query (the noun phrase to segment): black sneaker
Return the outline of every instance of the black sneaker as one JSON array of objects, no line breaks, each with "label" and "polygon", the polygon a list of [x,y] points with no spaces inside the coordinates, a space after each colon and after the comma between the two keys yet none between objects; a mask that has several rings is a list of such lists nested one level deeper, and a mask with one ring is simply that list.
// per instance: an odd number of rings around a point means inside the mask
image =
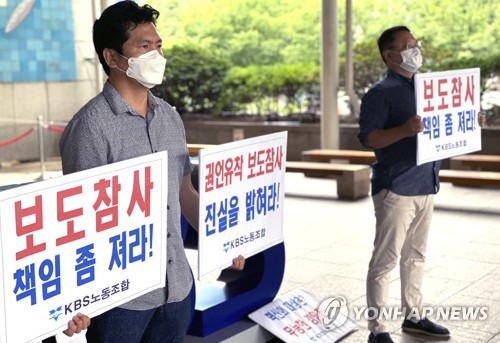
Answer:
[{"label": "black sneaker", "polygon": [[394,343],[389,334],[390,333],[384,332],[375,335],[372,333],[370,333],[368,340],[369,343]]},{"label": "black sneaker", "polygon": [[420,322],[415,323],[410,320],[404,320],[402,327],[402,331],[410,333],[417,333],[431,336],[440,337],[449,337],[450,335],[449,330],[442,326],[431,322],[429,319],[425,318],[418,321]]}]

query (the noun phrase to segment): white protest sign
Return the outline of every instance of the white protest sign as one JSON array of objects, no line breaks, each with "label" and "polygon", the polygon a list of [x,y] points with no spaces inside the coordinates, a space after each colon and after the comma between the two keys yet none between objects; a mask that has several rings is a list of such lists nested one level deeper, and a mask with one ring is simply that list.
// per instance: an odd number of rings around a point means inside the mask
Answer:
[{"label": "white protest sign", "polygon": [[0,343],[34,342],[65,330],[68,322],[78,311],[92,317],[155,289],[165,286],[166,270],[166,215],[168,183],[167,151],[100,167],[0,192],[0,272],[2,293],[0,297]]},{"label": "white protest sign", "polygon": [[478,115],[480,111],[480,68],[455,70],[440,72],[415,74],[415,91],[417,112],[422,118],[425,130],[417,135],[417,165],[475,151],[481,150],[481,129],[478,124]]},{"label": "white protest sign", "polygon": [[352,319],[348,317],[348,311],[346,301],[341,297],[332,298],[333,300],[326,303],[321,301],[317,296],[301,288],[299,288],[277,297],[274,301],[249,314],[250,318],[277,337],[287,343],[316,342],[335,342],[358,328]]},{"label": "white protest sign", "polygon": [[240,255],[249,257],[283,241],[283,226],[284,184],[287,138],[286,131],[224,144],[200,150],[199,157],[199,183],[200,205],[199,228],[199,246],[198,250],[199,262],[198,277],[199,279],[213,272],[221,270],[231,265],[232,259]]}]

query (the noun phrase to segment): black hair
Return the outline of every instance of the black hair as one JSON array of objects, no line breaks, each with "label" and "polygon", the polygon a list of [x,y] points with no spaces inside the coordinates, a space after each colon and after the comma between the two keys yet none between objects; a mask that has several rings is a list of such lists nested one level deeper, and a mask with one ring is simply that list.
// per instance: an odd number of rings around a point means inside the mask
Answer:
[{"label": "black hair", "polygon": [[410,30],[405,26],[396,26],[385,30],[380,36],[377,41],[380,54],[381,55],[383,60],[385,61],[385,59],[383,55],[383,51],[391,48],[394,41],[396,37],[396,33],[397,33],[401,31],[405,31],[410,32]]},{"label": "black hair", "polygon": [[93,29],[93,39],[95,50],[106,74],[109,75],[110,69],[103,57],[103,49],[109,48],[114,50],[121,54],[123,45],[129,38],[129,30],[135,29],[137,25],[150,22],[156,25],[156,21],[160,13],[149,5],[139,6],[136,2],[129,0],[125,0],[112,5],[104,10],[99,19],[94,22]]}]

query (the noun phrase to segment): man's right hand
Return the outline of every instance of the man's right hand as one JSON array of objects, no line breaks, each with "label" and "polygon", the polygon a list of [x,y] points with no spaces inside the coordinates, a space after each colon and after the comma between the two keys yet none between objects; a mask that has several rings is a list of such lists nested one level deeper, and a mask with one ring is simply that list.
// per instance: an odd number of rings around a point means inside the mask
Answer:
[{"label": "man's right hand", "polygon": [[387,129],[376,129],[370,132],[367,136],[367,144],[370,148],[375,149],[379,149],[384,148],[400,140],[405,138],[414,136],[419,133],[423,131],[424,127],[423,123],[419,115],[413,115],[403,124],[399,126],[394,127]]},{"label": "man's right hand", "polygon": [[422,118],[417,114],[411,117],[403,124],[403,128],[408,137],[414,136],[415,135],[423,131],[424,127],[422,120]]}]

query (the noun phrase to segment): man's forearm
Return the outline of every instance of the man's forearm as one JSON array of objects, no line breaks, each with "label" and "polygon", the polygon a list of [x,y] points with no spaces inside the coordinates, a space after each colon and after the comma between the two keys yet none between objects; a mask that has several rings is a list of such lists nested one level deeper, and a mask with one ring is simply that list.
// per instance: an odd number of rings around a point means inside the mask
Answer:
[{"label": "man's forearm", "polygon": [[376,129],[370,132],[367,136],[367,144],[370,148],[375,149],[379,149],[384,148],[402,139],[408,137],[404,130],[400,127],[395,127],[388,129]]}]

